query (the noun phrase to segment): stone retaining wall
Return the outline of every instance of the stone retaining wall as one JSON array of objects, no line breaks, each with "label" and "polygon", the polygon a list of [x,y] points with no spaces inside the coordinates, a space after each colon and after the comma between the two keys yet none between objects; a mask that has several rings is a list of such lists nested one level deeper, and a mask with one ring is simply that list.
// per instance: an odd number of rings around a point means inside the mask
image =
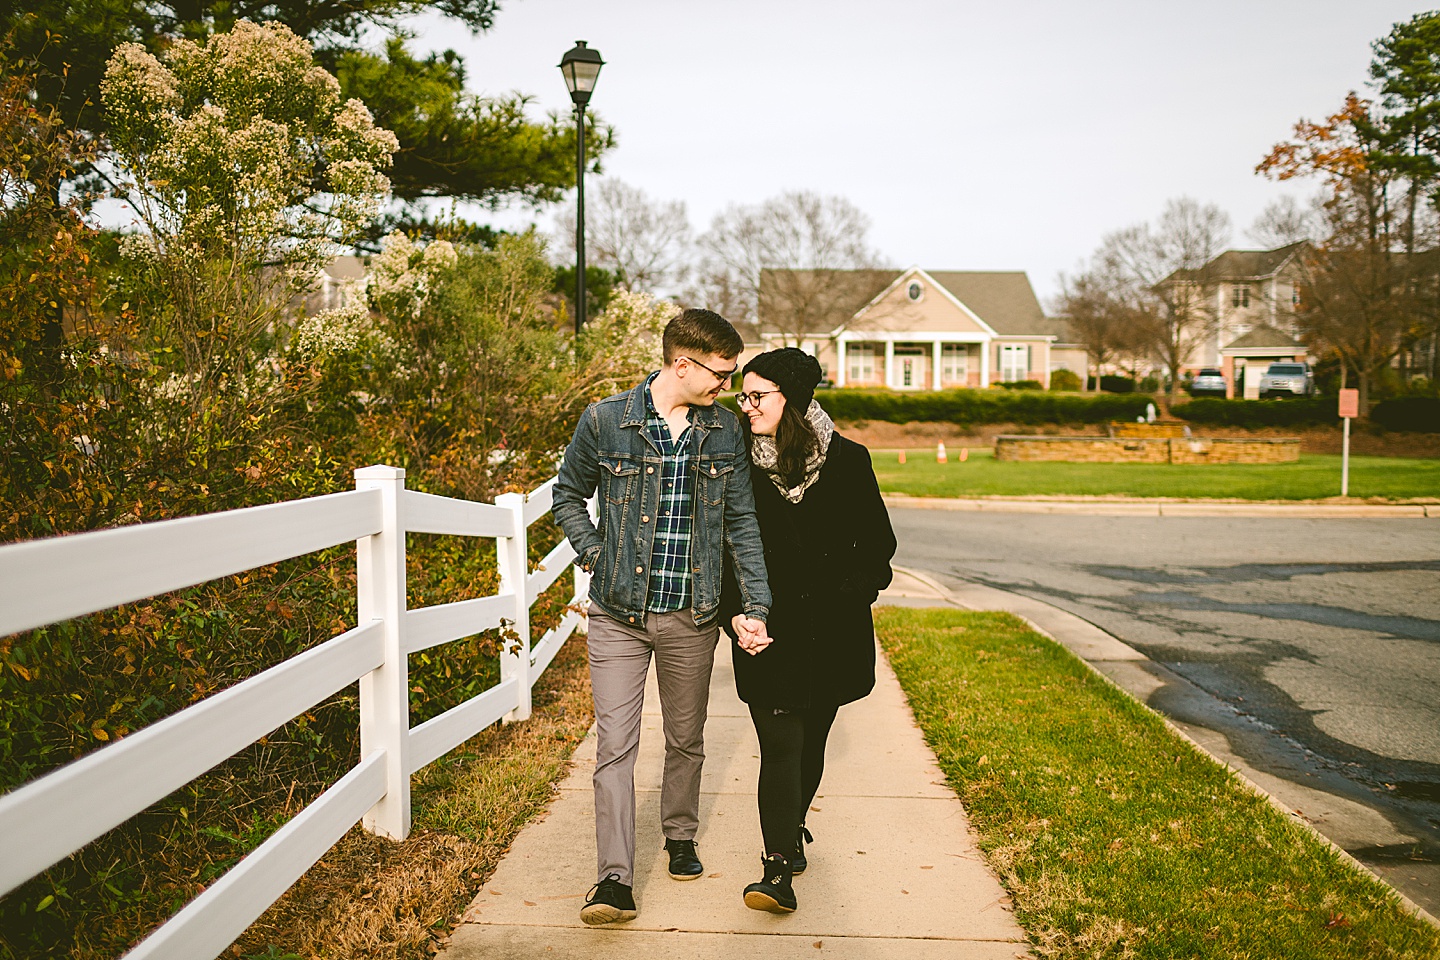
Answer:
[{"label": "stone retaining wall", "polygon": [[1176,422],[1135,422],[1113,421],[1108,424],[1109,435],[1113,438],[1176,438],[1187,437],[1189,433],[1188,425]]},{"label": "stone retaining wall", "polygon": [[1300,438],[1234,439],[1194,438],[1128,438],[1001,435],[995,439],[995,459],[1005,461],[1115,462],[1196,464],[1209,463],[1276,463],[1299,462]]}]

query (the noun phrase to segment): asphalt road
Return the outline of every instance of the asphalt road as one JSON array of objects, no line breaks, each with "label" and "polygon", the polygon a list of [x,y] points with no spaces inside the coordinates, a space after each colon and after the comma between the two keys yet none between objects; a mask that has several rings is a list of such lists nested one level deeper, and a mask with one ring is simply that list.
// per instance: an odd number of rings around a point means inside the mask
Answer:
[{"label": "asphalt road", "polygon": [[1039,599],[1078,615],[1141,651],[1158,664],[1162,680],[1146,698],[1151,706],[1185,724],[1222,734],[1231,751],[1252,768],[1297,787],[1286,804],[1326,811],[1312,818],[1317,827],[1428,910],[1440,916],[1440,521],[1420,519],[1205,519],[992,514],[891,508],[900,545],[896,563],[927,572],[949,586],[970,581]]}]

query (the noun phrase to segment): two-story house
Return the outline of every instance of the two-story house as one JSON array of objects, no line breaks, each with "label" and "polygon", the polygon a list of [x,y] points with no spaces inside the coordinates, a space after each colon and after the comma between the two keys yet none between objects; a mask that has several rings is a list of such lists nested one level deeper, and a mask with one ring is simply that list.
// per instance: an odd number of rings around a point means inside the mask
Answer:
[{"label": "two-story house", "polygon": [[[901,390],[927,390],[1032,380],[1048,387],[1052,370],[1069,369],[1084,377],[1086,350],[1069,336],[1062,321],[1046,317],[1025,272],[928,271],[914,266],[904,271],[830,271],[815,285],[804,272],[767,270],[762,273],[759,326],[764,349],[796,345],[815,355],[835,386],[881,386]],[[801,324],[793,314],[823,300]]]},{"label": "two-story house", "polygon": [[1183,285],[1191,287],[1197,314],[1203,315],[1203,334],[1180,372],[1182,376],[1206,367],[1219,367],[1226,377],[1228,396],[1258,397],[1259,377],[1272,361],[1307,360],[1307,350],[1296,334],[1295,315],[1303,294],[1301,258],[1307,246],[1304,241],[1269,250],[1227,250],[1196,271],[1178,271],[1163,282],[1171,299],[1185,295],[1175,289]]}]

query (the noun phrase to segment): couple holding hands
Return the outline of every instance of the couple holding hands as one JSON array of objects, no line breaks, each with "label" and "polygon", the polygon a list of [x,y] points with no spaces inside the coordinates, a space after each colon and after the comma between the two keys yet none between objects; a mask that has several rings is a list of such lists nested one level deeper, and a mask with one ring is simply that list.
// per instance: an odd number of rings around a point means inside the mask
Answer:
[{"label": "couple holding hands", "polygon": [[[641,384],[586,408],[565,455],[554,492],[553,513],[591,575],[588,650],[598,735],[594,781],[598,880],[581,911],[582,922],[599,925],[634,919],[635,763],[638,753],[645,680],[654,657],[666,740],[660,817],[672,879],[695,880],[705,871],[695,846],[710,678],[721,628],[730,636],[737,691],[749,707],[761,748],[758,801],[764,850],[762,879],[743,890],[747,907],[784,913],[797,907],[792,878],[807,868],[805,815],[821,781],[827,736],[840,706],[868,695],[876,678],[870,604],[889,582],[896,543],[866,449],[840,435],[812,395],[823,374],[817,360],[792,347],[761,354],[745,365],[739,418],[715,402],[734,376],[744,341],[729,322],[711,311],[690,308],[671,321],[663,335],[664,365]],[[585,505],[596,494],[598,529]]]}]

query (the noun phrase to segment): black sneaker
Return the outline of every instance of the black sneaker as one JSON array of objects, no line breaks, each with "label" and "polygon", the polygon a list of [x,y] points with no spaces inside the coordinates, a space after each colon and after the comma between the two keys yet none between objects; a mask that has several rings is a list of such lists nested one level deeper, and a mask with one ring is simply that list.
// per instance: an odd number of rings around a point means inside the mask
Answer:
[{"label": "black sneaker", "polygon": [[796,910],[797,902],[792,883],[792,870],[789,861],[779,854],[773,854],[762,859],[764,874],[762,881],[748,885],[744,891],[744,902],[748,908],[778,913],[788,913]]},{"label": "black sneaker", "polygon": [[631,886],[620,883],[618,874],[611,873],[592,887],[585,904],[580,913],[582,922],[591,926],[633,920],[637,914]]},{"label": "black sneaker", "polygon": [[808,866],[805,850],[805,842],[813,843],[813,837],[803,823],[799,827],[795,851],[790,860],[793,875],[797,876],[804,873]]},{"label": "black sneaker", "polygon": [[696,844],[694,840],[676,840],[666,839],[665,848],[669,855],[669,874],[672,879],[686,881],[699,878],[704,873],[704,868],[696,853]]}]

